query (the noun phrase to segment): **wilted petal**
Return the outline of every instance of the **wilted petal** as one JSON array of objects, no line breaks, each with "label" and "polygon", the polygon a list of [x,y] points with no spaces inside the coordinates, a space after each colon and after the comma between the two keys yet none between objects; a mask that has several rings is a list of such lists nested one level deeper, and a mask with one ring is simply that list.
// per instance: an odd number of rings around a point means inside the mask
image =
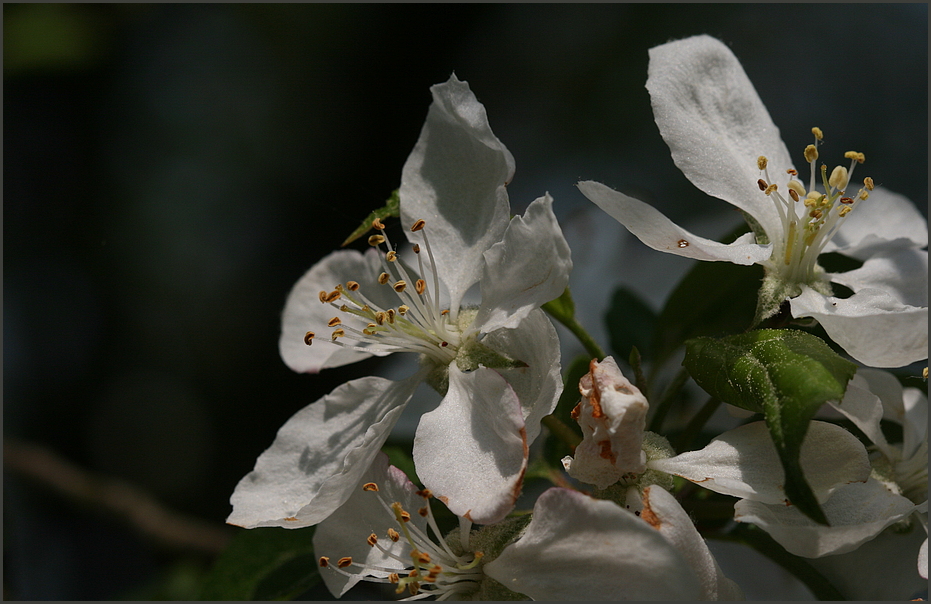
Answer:
[{"label": "wilted petal", "polygon": [[376,377],[367,377],[345,383],[329,394],[298,412],[283,425],[270,448],[259,457],[253,470],[240,481],[231,498],[233,511],[226,522],[247,528],[262,526],[280,526],[286,528],[298,528],[319,523],[346,501],[384,442],[421,379],[418,374],[403,381],[395,382]]},{"label": "wilted petal", "polygon": [[[478,102],[466,83],[452,75],[446,83],[431,87],[433,100],[419,139],[404,166],[399,194],[402,224],[407,228],[420,219],[425,220],[430,242],[443,280],[449,290],[451,307],[458,308],[462,296],[471,285],[478,281],[484,264],[483,253],[501,238],[509,219],[509,204],[505,186],[514,175],[514,157],[491,131],[484,107]],[[420,242],[419,237],[411,237],[412,242]]]},{"label": "wilted petal", "polygon": [[543,310],[535,309],[514,329],[499,329],[487,334],[483,341],[487,346],[512,358],[526,363],[527,367],[503,369],[498,371],[513,389],[519,399],[525,424],[527,443],[532,444],[540,432],[542,418],[553,412],[563,388],[561,373],[559,340],[555,329]]},{"label": "wilted petal", "polygon": [[908,198],[877,186],[869,195],[869,199],[861,201],[853,211],[843,218],[844,223],[824,249],[824,253],[836,251],[864,261],[879,252],[899,248],[916,248],[927,247],[928,241],[927,220]]},{"label": "wilted petal", "polygon": [[853,550],[863,543],[875,537],[886,527],[906,517],[915,511],[915,505],[904,497],[891,493],[878,481],[871,479],[865,483],[852,483],[834,492],[830,499],[820,506],[831,526],[819,525],[802,514],[794,506],[772,505],[746,499],[739,501],[735,504],[735,520],[755,524],[767,532],[789,552],[804,557],[814,558],[830,554],[842,554]]},{"label": "wilted petal", "polygon": [[641,514],[641,518],[658,530],[674,548],[682,554],[699,582],[701,590],[700,600],[743,600],[743,594],[737,584],[725,577],[706,544],[686,512],[674,497],[662,488],[654,485],[647,488],[644,493],[644,508]]},{"label": "wilted petal", "polygon": [[770,174],[785,174],[785,170],[792,167],[790,156],[768,112],[734,54],[719,40],[703,35],[667,43],[651,49],[647,85],[651,98],[655,120],[676,164],[689,180],[704,192],[741,208],[757,220],[772,240],[782,239],[783,228],[773,201],[761,193],[756,182],[762,177],[756,161],[760,155],[768,157]]},{"label": "wilted petal", "polygon": [[[330,254],[318,262],[299,279],[289,294],[282,317],[282,331],[279,342],[279,349],[283,360],[293,371],[315,373],[324,368],[343,366],[374,355],[381,356],[386,353],[368,353],[351,350],[323,341],[329,339],[328,321],[339,312],[329,304],[321,303],[319,296],[320,291],[332,292],[337,285],[342,285],[351,280],[358,282],[363,293],[370,299],[386,308],[397,305],[397,299],[393,291],[377,284],[377,278],[382,269],[376,250],[371,250],[364,255],[354,250],[339,250]],[[317,338],[312,346],[308,346],[303,339],[308,331],[316,332]]]},{"label": "wilted petal", "polygon": [[860,268],[843,273],[831,274],[831,281],[847,286],[855,292],[868,288],[880,289],[892,295],[903,304],[919,307],[926,307],[928,302],[928,251],[911,248],[904,248],[897,250],[888,250],[878,254],[867,260]]},{"label": "wilted petal", "polygon": [[[417,488],[401,470],[389,465],[387,455],[377,453],[370,468],[363,474],[346,502],[316,527],[313,539],[315,555],[329,557],[333,565],[342,557],[351,557],[354,562],[371,567],[384,567],[400,571],[408,566],[367,543],[368,536],[375,533],[380,546],[403,559],[408,559],[411,548],[408,541],[404,539],[394,542],[386,538],[385,531],[394,519],[381,501],[399,502],[405,510],[415,510],[423,505],[424,499],[417,495]],[[368,569],[361,573],[358,566],[349,566],[344,571],[354,574],[350,578],[338,572],[321,569],[320,574],[331,592],[339,598],[365,576],[387,577],[390,572]],[[426,526],[426,518],[412,513],[409,521],[423,530]],[[361,485],[374,482],[379,489],[377,493],[363,490]]]},{"label": "wilted petal", "polygon": [[523,217],[512,218],[502,239],[484,253],[485,265],[481,282],[482,303],[472,327],[484,333],[500,328],[514,328],[534,309],[560,296],[567,286],[572,265],[569,249],[552,209],[552,198],[547,194],[529,205]]},{"label": "wilted petal", "polygon": [[413,444],[413,455],[420,480],[455,513],[482,525],[500,521],[511,511],[520,492],[528,454],[523,418],[517,396],[505,380],[495,370],[480,368],[465,374],[453,363],[449,368],[449,389],[438,408],[422,416]]},{"label": "wilted petal", "polygon": [[852,357],[863,364],[874,367],[901,367],[928,357],[928,308],[905,305],[885,291],[871,288],[861,290],[849,298],[844,299],[825,296],[804,285],[801,295],[789,300],[793,317],[812,317],[818,320],[830,337]]},{"label": "wilted petal", "polygon": [[642,448],[643,435],[649,405],[643,394],[623,374],[612,357],[607,357],[600,363],[592,359],[589,373],[582,377],[578,385],[583,397],[573,414],[582,429],[583,440],[576,448],[567,470],[572,477],[603,489],[617,482],[627,474],[642,474],[645,469],[646,456]]},{"label": "wilted petal", "polygon": [[756,244],[752,233],[745,234],[730,244],[724,244],[695,235],[675,224],[652,206],[594,181],[582,181],[577,186],[585,196],[622,224],[645,244],[656,250],[690,258],[709,261],[726,261],[742,265],[762,263],[770,257],[772,250],[771,245],[763,246]]},{"label": "wilted petal", "polygon": [[538,600],[696,600],[701,592],[699,584],[686,560],[661,534],[639,518],[609,501],[593,499],[582,493],[560,488],[551,488],[539,497],[534,508],[532,520],[522,538],[505,548],[497,558],[484,566],[485,573],[512,590]]},{"label": "wilted petal", "polygon": [[[683,453],[671,458],[654,460],[646,464],[648,468],[680,476],[715,492],[772,504],[786,504],[784,472],[775,447],[764,422],[754,422],[729,431],[715,438],[702,450]],[[866,481],[870,474],[870,467],[865,448],[857,438],[842,428],[825,422],[814,421],[810,424],[801,447],[800,462],[806,479],[818,501],[823,503],[837,489],[849,483]]]}]

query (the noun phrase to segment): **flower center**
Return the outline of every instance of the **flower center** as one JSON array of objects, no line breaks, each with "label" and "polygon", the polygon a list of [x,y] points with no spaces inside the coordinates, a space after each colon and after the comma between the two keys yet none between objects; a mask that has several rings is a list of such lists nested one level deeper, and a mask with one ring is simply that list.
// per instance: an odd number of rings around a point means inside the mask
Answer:
[{"label": "flower center", "polygon": [[[864,186],[852,197],[845,194],[857,164],[865,161],[863,153],[852,151],[845,152],[845,158],[850,159],[850,167],[837,166],[827,175],[827,166],[823,164],[818,168],[818,146],[823,138],[822,131],[818,127],[811,129],[816,141],[805,148],[804,157],[811,167],[808,192],[797,178],[798,172],[792,168],[786,171],[788,179],[785,185],[787,198],[780,192],[780,186],[771,178],[767,168],[767,158],[761,155],[757,160],[758,166],[764,177],[758,180],[759,189],[773,200],[783,224],[783,239],[772,241],[775,247],[766,267],[780,274],[784,283],[812,285],[816,280],[818,270],[817,258],[841,225],[843,219],[862,201],[867,199],[874,186],[872,179],[868,177],[864,179]],[[824,194],[816,190],[816,175],[819,171]]]},{"label": "flower center", "polygon": [[[380,233],[368,238],[369,245],[378,248],[383,244],[386,250],[380,257],[383,270],[377,280],[379,284],[391,289],[397,298],[398,305],[382,308],[365,296],[359,283],[351,280],[344,284],[337,284],[332,292],[320,291],[319,298],[321,303],[331,305],[341,313],[329,320],[328,327],[333,329],[329,342],[336,345],[365,352],[391,352],[408,351],[422,354],[446,366],[455,359],[462,337],[455,315],[448,309],[441,309],[439,299],[439,285],[435,260],[428,241],[423,220],[416,221],[410,230],[421,234],[433,277],[432,291],[425,280],[408,272],[389,241],[383,223],[376,218],[371,225]],[[420,244],[414,244],[413,250],[417,256],[420,276],[425,274]],[[315,336],[314,332],[308,331],[304,340],[307,345],[311,345]],[[339,339],[357,342],[351,345]]]},{"label": "flower center", "polygon": [[[426,521],[436,540],[431,538],[426,528],[422,529],[412,522],[410,513],[405,510],[399,502],[388,503],[382,496],[376,483],[367,483],[361,488],[376,497],[387,515],[387,527],[384,537],[395,543],[404,538],[411,549],[407,557],[395,553],[381,544],[377,535],[373,532],[366,540],[367,544],[400,563],[404,568],[375,566],[356,562],[350,557],[340,558],[335,565],[325,556],[319,559],[320,566],[350,577],[362,575],[362,579],[371,582],[396,584],[398,594],[408,591],[410,595],[404,600],[415,600],[431,597],[442,600],[476,591],[485,575],[481,569],[482,552],[471,552],[457,555],[443,537],[433,515],[429,502],[432,495],[426,488],[416,493],[425,499],[424,506],[416,512]],[[469,526],[463,526],[462,532],[468,542]],[[389,573],[387,577],[373,576],[372,573]],[[343,570],[351,567],[351,571]]]}]

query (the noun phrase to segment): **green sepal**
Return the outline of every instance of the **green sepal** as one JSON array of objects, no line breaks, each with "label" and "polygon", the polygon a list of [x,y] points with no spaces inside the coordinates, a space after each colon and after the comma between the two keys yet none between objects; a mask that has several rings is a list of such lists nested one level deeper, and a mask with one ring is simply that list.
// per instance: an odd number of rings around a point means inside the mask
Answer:
[{"label": "green sepal", "polygon": [[785,473],[786,497],[803,513],[816,522],[827,524],[826,518],[803,475],[799,461],[800,448],[810,421],[819,407],[828,400],[841,400],[857,366],[835,353],[819,338],[798,330],[756,330],[719,339],[701,337],[686,341],[686,354],[683,363],[700,387],[713,396],[732,405],[755,412],[763,413]]},{"label": "green sepal", "polygon": [[287,529],[275,527],[262,527],[257,529],[242,530],[234,537],[229,546],[220,556],[208,574],[202,587],[200,600],[285,600],[297,598],[321,582],[312,542],[314,527],[298,529]]},{"label": "green sepal", "polygon": [[371,212],[362,222],[344,241],[340,246],[345,248],[345,246],[366,234],[372,228],[372,224],[375,219],[383,220],[390,217],[400,217],[399,200],[399,188],[392,192],[390,196],[386,201],[384,206]]},{"label": "green sepal", "polygon": [[528,367],[527,363],[521,360],[512,358],[485,345],[474,338],[468,338],[460,347],[456,359],[457,366],[462,372],[472,371],[482,366],[493,369],[507,369]]}]

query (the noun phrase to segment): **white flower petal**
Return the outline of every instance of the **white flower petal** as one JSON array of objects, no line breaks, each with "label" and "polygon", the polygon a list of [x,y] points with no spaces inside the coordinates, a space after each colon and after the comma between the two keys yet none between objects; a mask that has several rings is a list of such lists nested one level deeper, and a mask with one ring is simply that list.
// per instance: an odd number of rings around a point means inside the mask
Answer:
[{"label": "white flower petal", "polygon": [[840,252],[846,255],[865,260],[878,252],[902,247],[907,248],[917,248],[926,247],[928,243],[927,219],[923,217],[912,202],[903,196],[877,186],[869,195],[868,199],[861,201],[853,211],[843,218],[844,222],[832,239],[824,248],[824,252]]},{"label": "white flower petal", "polygon": [[251,528],[261,526],[280,526],[286,528],[298,528],[319,523],[346,501],[384,442],[421,379],[419,374],[400,382],[394,382],[376,377],[367,377],[345,383],[327,395],[298,412],[283,425],[270,448],[259,457],[253,470],[240,481],[231,498],[233,511],[226,521],[230,524]]},{"label": "white flower petal", "polygon": [[[829,405],[853,422],[888,458],[892,458],[892,450],[882,432],[880,422],[883,417],[883,405],[879,397],[871,391],[871,384],[863,375],[869,369],[859,369],[849,383],[842,401],[828,401]],[[898,384],[897,380],[889,373],[872,370],[877,373],[882,373]],[[898,386],[899,394],[901,399],[901,386]]]},{"label": "white flower petal", "polygon": [[563,387],[561,372],[559,338],[551,321],[541,309],[535,309],[514,329],[499,329],[486,335],[482,342],[494,350],[526,363],[529,367],[498,370],[517,395],[522,409],[528,445],[534,442],[540,432],[542,418],[554,411]]},{"label": "white flower petal", "polygon": [[903,440],[902,453],[903,459],[909,459],[917,455],[922,445],[927,446],[928,434],[928,397],[918,389],[910,387],[903,389],[902,404],[904,408],[904,418],[901,422],[903,426]]},{"label": "white flower petal", "polygon": [[[764,422],[753,422],[729,431],[715,438],[702,450],[683,453],[671,458],[650,461],[648,468],[680,476],[715,492],[772,504],[786,504],[784,472],[775,447]],[[819,503],[827,500],[835,490],[849,483],[868,480],[870,468],[866,450],[857,438],[842,428],[825,422],[814,421],[810,424],[801,448],[800,461],[805,477]]]},{"label": "white flower petal", "polygon": [[520,404],[514,391],[496,371],[484,367],[465,374],[453,363],[449,368],[449,390],[438,408],[422,416],[413,444],[413,455],[419,478],[453,513],[480,524],[488,524],[500,521],[511,511],[520,492],[527,461],[528,450]]},{"label": "white flower petal", "polygon": [[[403,168],[399,195],[402,224],[407,228],[419,219],[425,220],[430,242],[443,280],[449,290],[451,307],[458,309],[463,293],[479,279],[484,262],[482,254],[501,238],[510,218],[506,185],[514,175],[514,158],[492,132],[485,111],[465,82],[460,81],[453,75],[446,83],[432,86],[433,101],[419,139]],[[420,243],[419,236],[409,236],[410,241]]]},{"label": "white flower petal", "polygon": [[846,299],[825,296],[804,285],[802,294],[790,300],[792,316],[797,317],[812,317],[818,320],[830,337],[852,357],[863,364],[874,367],[900,367],[928,358],[928,309],[903,304],[887,292],[871,288],[863,289]]},{"label": "white flower petal", "polygon": [[813,558],[831,554],[842,554],[853,550],[863,543],[875,537],[886,527],[906,517],[915,511],[915,505],[904,497],[891,493],[878,481],[871,479],[865,483],[853,483],[837,490],[821,507],[830,524],[826,526],[818,524],[802,514],[794,506],[772,505],[746,499],[737,502],[735,506],[735,520],[755,524],[767,532],[789,552],[799,556]]},{"label": "white flower petal", "polygon": [[921,577],[927,580],[928,578],[928,539],[926,537],[919,550],[918,561],[917,567]]},{"label": "white flower petal", "polygon": [[886,251],[867,260],[860,268],[843,273],[830,274],[831,281],[847,286],[855,292],[868,288],[880,289],[892,295],[903,304],[919,307],[928,307],[928,251],[911,248]]},{"label": "white flower petal", "polygon": [[523,217],[512,218],[502,239],[484,253],[485,265],[481,282],[482,303],[472,327],[484,333],[500,328],[513,328],[534,309],[560,296],[567,286],[572,265],[570,251],[552,209],[553,199],[547,194],[529,205]]},{"label": "white flower petal", "polygon": [[771,255],[772,247],[755,244],[752,233],[745,234],[730,244],[724,244],[695,235],[675,224],[650,205],[593,181],[582,181],[577,186],[584,195],[611,216],[620,222],[646,245],[656,250],[690,258],[709,261],[726,261],[743,265],[757,264],[766,261]]},{"label": "white flower petal", "polygon": [[741,590],[734,582],[725,577],[704,540],[698,532],[689,516],[675,498],[661,487],[653,485],[647,488],[644,493],[644,507],[640,517],[654,527],[678,551],[682,554],[700,583],[701,593],[698,600],[738,600],[743,599]]},{"label": "white flower petal", "polygon": [[[338,314],[338,310],[320,301],[319,291],[332,292],[335,286],[353,280],[359,282],[361,291],[375,303],[385,304],[384,308],[397,306],[397,297],[391,289],[377,283],[377,278],[382,269],[376,250],[370,250],[364,255],[354,250],[339,250],[332,253],[322,259],[300,278],[289,294],[282,317],[282,331],[279,342],[279,349],[283,360],[293,371],[315,373],[325,368],[336,367],[356,362],[373,355],[382,356],[386,353],[365,353],[348,349],[323,341],[329,338],[329,334],[321,331],[327,329],[328,320]],[[312,346],[307,346],[303,340],[307,331],[317,332],[317,339]]]},{"label": "white flower petal", "polygon": [[639,518],[609,501],[593,499],[582,493],[560,488],[551,488],[538,497],[532,519],[522,538],[505,548],[497,558],[484,566],[485,573],[513,591],[524,594],[536,600],[696,600],[700,593],[699,584],[685,559],[661,534]]},{"label": "white flower petal", "polygon": [[784,175],[792,162],[778,130],[736,57],[721,41],[705,35],[668,43],[651,49],[646,88],[650,91],[655,120],[676,164],[690,181],[703,191],[741,208],[757,220],[772,240],[782,239],[783,228],[773,201],[759,190],[757,182],[761,177],[756,161],[760,155],[768,157],[770,175]]},{"label": "white flower petal", "polygon": [[[403,472],[390,465],[385,454],[377,453],[370,468],[363,474],[346,502],[317,526],[313,538],[315,555],[329,557],[334,565],[339,558],[349,556],[358,564],[389,568],[400,571],[408,565],[386,554],[379,548],[370,546],[366,540],[373,532],[379,539],[379,545],[402,559],[408,559],[411,548],[407,540],[403,539],[395,542],[385,538],[386,527],[392,527],[394,518],[379,500],[401,503],[405,510],[415,510],[423,505],[423,498],[415,494],[418,489]],[[336,597],[340,597],[365,576],[388,577],[389,571],[368,570],[360,573],[354,565],[343,570],[354,574],[350,577],[331,570],[321,569],[320,574],[329,589]],[[417,514],[411,514],[410,522],[422,530],[426,529],[427,519]],[[377,493],[363,490],[362,485],[373,481],[380,488]]]}]

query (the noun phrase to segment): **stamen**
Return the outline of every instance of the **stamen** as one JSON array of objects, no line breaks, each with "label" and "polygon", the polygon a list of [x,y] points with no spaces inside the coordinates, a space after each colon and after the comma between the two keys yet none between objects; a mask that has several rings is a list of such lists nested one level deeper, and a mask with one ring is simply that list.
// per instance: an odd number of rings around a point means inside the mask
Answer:
[{"label": "stamen", "polygon": [[307,331],[304,337],[304,340],[305,344],[309,346],[312,345],[312,342],[315,336],[314,332],[310,331]]},{"label": "stamen", "polygon": [[388,273],[382,272],[377,279],[378,283],[382,285],[387,284],[390,279],[390,275]]},{"label": "stamen", "polygon": [[365,483],[362,488],[364,492],[365,491],[374,492],[378,492],[379,490],[377,483],[371,482],[367,483]]},{"label": "stamen", "polygon": [[848,170],[842,166],[835,166],[828,181],[831,187],[837,190],[842,190],[846,187],[848,180]]},{"label": "stamen", "polygon": [[375,247],[385,242],[385,237],[381,235],[377,234],[369,237],[368,242],[369,245]]},{"label": "stamen", "polygon": [[767,158],[764,156],[759,156],[757,160],[757,164],[760,171],[765,170],[767,166],[768,162]]},{"label": "stamen", "polygon": [[771,195],[774,192],[778,190],[778,186],[774,183],[767,186],[763,193],[767,195],[767,196]]},{"label": "stamen", "polygon": [[407,285],[406,281],[400,280],[394,284],[393,288],[396,292],[400,293],[404,291]]},{"label": "stamen", "polygon": [[420,248],[419,244],[414,244],[412,248],[412,250],[415,254],[419,254],[420,252]]},{"label": "stamen", "polygon": [[377,543],[378,539],[376,535],[374,533],[370,534],[366,541],[370,546],[374,547]]},{"label": "stamen", "polygon": [[343,557],[338,560],[337,563],[338,568],[344,568],[351,565],[352,563],[352,558],[347,556],[348,557]]},{"label": "stamen", "polygon": [[347,289],[348,289],[353,292],[358,290],[360,286],[358,282],[354,281],[348,281],[346,284]]},{"label": "stamen", "polygon": [[387,532],[388,537],[391,541],[395,542],[399,541],[400,537],[400,535],[395,529],[391,528],[389,528]]},{"label": "stamen", "polygon": [[815,138],[815,139],[819,141],[823,139],[823,133],[821,129],[817,127],[813,127],[811,131]]},{"label": "stamen", "polygon": [[385,257],[388,262],[395,262],[397,259],[397,253],[394,251],[390,251],[386,253]]},{"label": "stamen", "polygon": [[792,188],[788,188],[788,192],[793,201],[798,202],[800,198],[798,193]]},{"label": "stamen", "polygon": [[341,324],[342,323],[340,318],[338,317],[332,317],[328,322],[328,327],[335,327]]},{"label": "stamen", "polygon": [[425,225],[425,221],[421,219],[419,219],[415,221],[415,223],[411,226],[410,231],[415,232],[422,230],[423,229]]},{"label": "stamen", "polygon": [[425,281],[422,279],[418,279],[415,283],[415,289],[418,295],[423,295],[426,285]]},{"label": "stamen", "polygon": [[805,148],[804,155],[806,161],[810,163],[816,161],[819,155],[817,149],[814,145],[810,144]]},{"label": "stamen", "polygon": [[402,305],[398,307],[398,311],[400,315],[405,316],[409,309],[410,308],[406,305]]},{"label": "stamen", "polygon": [[335,291],[328,293],[325,298],[325,302],[329,303],[333,302],[341,297],[341,293],[337,290],[333,290]]},{"label": "stamen", "polygon": [[318,296],[321,303],[325,303],[328,301],[326,300],[328,292],[321,290]]},{"label": "stamen", "polygon": [[865,155],[862,153],[854,151],[849,151],[844,153],[844,158],[851,159],[861,164],[865,162]]},{"label": "stamen", "polygon": [[767,187],[767,183],[762,179],[759,179],[757,182],[758,186],[761,191],[765,191]]},{"label": "stamen", "polygon": [[376,217],[372,222],[372,228],[377,229],[375,230],[383,231],[385,227],[384,226],[380,219]]},{"label": "stamen", "polygon": [[323,556],[319,558],[319,565],[324,568],[328,567],[329,563],[329,558],[325,556]]},{"label": "stamen", "polygon": [[345,331],[343,329],[339,328],[332,332],[331,337],[331,338],[334,342],[337,338],[342,337],[345,335]]},{"label": "stamen", "polygon": [[864,184],[867,189],[871,191],[874,189],[874,183],[872,178],[867,176],[864,180]]}]

